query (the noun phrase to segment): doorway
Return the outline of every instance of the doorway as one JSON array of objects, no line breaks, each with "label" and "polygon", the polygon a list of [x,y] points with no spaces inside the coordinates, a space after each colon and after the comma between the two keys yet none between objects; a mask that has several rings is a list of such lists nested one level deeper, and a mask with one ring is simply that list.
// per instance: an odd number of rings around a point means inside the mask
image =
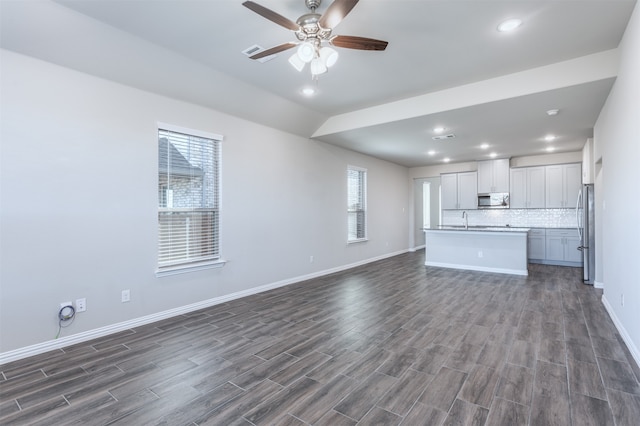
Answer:
[{"label": "doorway", "polygon": [[423,228],[438,226],[440,223],[440,177],[433,178],[422,178],[414,179],[414,225],[413,229],[414,235],[414,248],[422,248],[425,244],[425,240]]}]

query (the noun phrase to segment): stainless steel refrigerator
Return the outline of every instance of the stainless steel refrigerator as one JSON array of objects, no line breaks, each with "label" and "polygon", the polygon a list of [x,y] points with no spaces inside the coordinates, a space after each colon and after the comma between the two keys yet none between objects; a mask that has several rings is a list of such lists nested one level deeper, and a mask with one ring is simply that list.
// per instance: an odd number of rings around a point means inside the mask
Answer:
[{"label": "stainless steel refrigerator", "polygon": [[578,196],[576,208],[576,216],[578,232],[580,237],[580,244],[577,250],[581,250],[583,255],[583,280],[585,284],[593,285],[595,278],[595,227],[594,212],[595,208],[594,199],[594,188],[593,184],[583,184]]}]

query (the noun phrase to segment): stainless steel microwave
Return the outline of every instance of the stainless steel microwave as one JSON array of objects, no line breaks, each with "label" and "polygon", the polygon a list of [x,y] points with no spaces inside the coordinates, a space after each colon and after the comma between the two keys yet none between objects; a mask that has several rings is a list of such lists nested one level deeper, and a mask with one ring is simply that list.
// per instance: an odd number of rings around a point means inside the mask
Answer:
[{"label": "stainless steel microwave", "polygon": [[488,194],[478,194],[478,209],[504,209],[509,208],[509,193],[490,193]]}]

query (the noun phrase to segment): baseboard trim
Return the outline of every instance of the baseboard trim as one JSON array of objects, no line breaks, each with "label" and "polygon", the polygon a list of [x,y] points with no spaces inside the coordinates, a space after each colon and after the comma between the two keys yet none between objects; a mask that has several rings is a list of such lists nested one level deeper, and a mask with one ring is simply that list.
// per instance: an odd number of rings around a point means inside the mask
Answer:
[{"label": "baseboard trim", "polygon": [[528,259],[528,263],[533,263],[540,264],[557,266],[578,267],[583,267],[583,263],[579,262],[560,261],[541,259]]},{"label": "baseboard trim", "polygon": [[0,365],[32,356],[84,342],[118,332],[148,324],[175,316],[188,313],[259,293],[335,273],[343,271],[377,261],[382,260],[403,254],[410,251],[407,249],[378,256],[349,264],[312,273],[260,286],[214,298],[179,307],[114,324],[48,341],[6,352],[0,354]]},{"label": "baseboard trim", "polygon": [[595,281],[594,282],[594,288],[601,289],[605,288],[604,287],[604,283],[603,282]]},{"label": "baseboard trim", "polygon": [[409,252],[415,252],[421,249],[423,249],[427,246],[425,245],[422,245],[414,247],[410,249],[409,248]]},{"label": "baseboard trim", "polygon": [[636,363],[640,368],[640,352],[629,335],[625,328],[621,322],[618,318],[612,306],[603,294],[601,299],[603,304],[605,308],[612,320],[616,328],[620,334]]}]

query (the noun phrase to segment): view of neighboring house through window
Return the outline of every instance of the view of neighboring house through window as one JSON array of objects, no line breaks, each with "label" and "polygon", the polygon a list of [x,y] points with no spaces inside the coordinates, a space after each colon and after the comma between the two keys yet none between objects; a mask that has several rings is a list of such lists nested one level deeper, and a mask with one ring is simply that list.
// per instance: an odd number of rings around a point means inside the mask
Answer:
[{"label": "view of neighboring house through window", "polygon": [[423,182],[423,228],[430,228],[431,226],[431,182]]},{"label": "view of neighboring house through window", "polygon": [[366,240],[366,179],[367,173],[366,169],[356,167],[352,166],[348,166],[347,173],[348,199],[348,242],[354,242]]},{"label": "view of neighboring house through window", "polygon": [[159,170],[158,181],[158,213],[159,243],[158,262],[159,270],[186,268],[214,263],[219,259],[219,154],[221,137],[183,129],[177,130],[171,126],[163,125],[159,128],[158,141],[159,154],[158,159]]}]

